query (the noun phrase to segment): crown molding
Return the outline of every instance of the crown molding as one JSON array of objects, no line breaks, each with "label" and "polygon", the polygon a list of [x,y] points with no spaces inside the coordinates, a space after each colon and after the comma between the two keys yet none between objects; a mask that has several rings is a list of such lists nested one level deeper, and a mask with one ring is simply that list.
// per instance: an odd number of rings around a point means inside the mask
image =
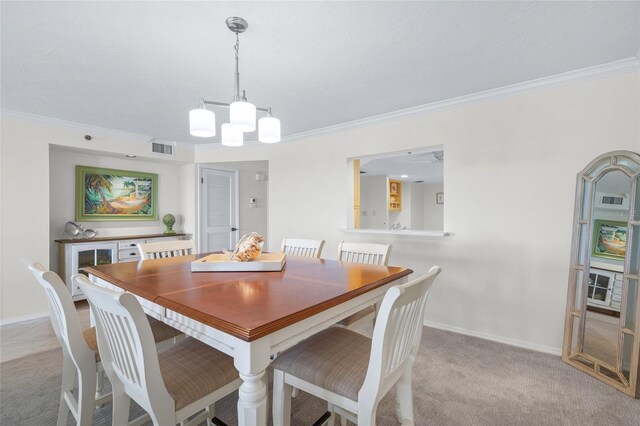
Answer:
[{"label": "crown molding", "polygon": [[72,130],[76,130],[91,134],[92,133],[140,142],[149,143],[154,140],[163,143],[169,143],[187,146],[188,147],[194,147],[194,144],[180,141],[172,141],[154,136],[134,133],[86,124],[34,114],[3,108],[0,111],[0,117],[17,118],[17,119],[66,128]]}]

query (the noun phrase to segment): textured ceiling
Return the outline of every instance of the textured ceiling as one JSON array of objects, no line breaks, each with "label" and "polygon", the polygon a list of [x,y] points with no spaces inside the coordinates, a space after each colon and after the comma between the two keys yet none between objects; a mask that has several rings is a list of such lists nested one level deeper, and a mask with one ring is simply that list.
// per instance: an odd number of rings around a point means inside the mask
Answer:
[{"label": "textured ceiling", "polygon": [[[284,136],[358,119],[635,56],[640,48],[640,2],[151,2],[1,2],[1,108],[174,140],[196,143],[219,141],[188,136],[188,112],[201,97],[219,101],[230,101],[233,94],[233,36],[223,23],[228,16],[242,16],[249,22],[249,30],[241,36],[241,83],[250,101],[260,106],[270,106],[281,121]],[[227,120],[227,111],[217,109],[218,125]]]}]

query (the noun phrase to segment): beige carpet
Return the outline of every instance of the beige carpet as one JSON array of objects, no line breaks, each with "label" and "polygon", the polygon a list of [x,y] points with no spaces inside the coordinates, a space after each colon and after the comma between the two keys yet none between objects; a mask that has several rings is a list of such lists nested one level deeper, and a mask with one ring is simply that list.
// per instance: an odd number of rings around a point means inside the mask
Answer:
[{"label": "beige carpet", "polygon": [[[414,389],[416,424],[421,425],[633,425],[640,425],[640,403],[565,364],[557,357],[447,332],[426,328],[419,356],[414,369]],[[58,348],[0,364],[0,425],[53,425],[57,414],[60,380],[61,354]],[[309,395],[303,394],[293,402],[293,425],[309,425],[324,412],[325,403]],[[393,390],[380,404],[377,419],[379,425],[395,425]],[[230,425],[237,424],[234,394],[217,404],[217,416]],[[94,425],[110,425],[110,406],[95,412]]]}]

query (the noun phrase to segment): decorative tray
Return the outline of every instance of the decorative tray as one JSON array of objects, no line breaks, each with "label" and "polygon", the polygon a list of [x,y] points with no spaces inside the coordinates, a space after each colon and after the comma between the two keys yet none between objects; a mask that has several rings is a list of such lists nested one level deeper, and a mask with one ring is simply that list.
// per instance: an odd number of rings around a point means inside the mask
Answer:
[{"label": "decorative tray", "polygon": [[224,253],[216,254],[212,254],[192,262],[191,267],[191,272],[210,272],[214,271],[218,272],[259,271],[281,271],[286,263],[286,254],[281,253],[261,253],[255,260],[244,262],[230,260],[229,255]]}]

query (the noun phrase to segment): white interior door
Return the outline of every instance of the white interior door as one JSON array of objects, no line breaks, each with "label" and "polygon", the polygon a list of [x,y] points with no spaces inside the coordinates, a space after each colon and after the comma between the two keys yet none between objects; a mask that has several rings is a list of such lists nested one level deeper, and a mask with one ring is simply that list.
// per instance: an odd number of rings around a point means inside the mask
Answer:
[{"label": "white interior door", "polygon": [[200,252],[207,252],[218,251],[234,248],[238,238],[238,206],[237,177],[236,172],[203,168],[201,172],[201,189]]}]

